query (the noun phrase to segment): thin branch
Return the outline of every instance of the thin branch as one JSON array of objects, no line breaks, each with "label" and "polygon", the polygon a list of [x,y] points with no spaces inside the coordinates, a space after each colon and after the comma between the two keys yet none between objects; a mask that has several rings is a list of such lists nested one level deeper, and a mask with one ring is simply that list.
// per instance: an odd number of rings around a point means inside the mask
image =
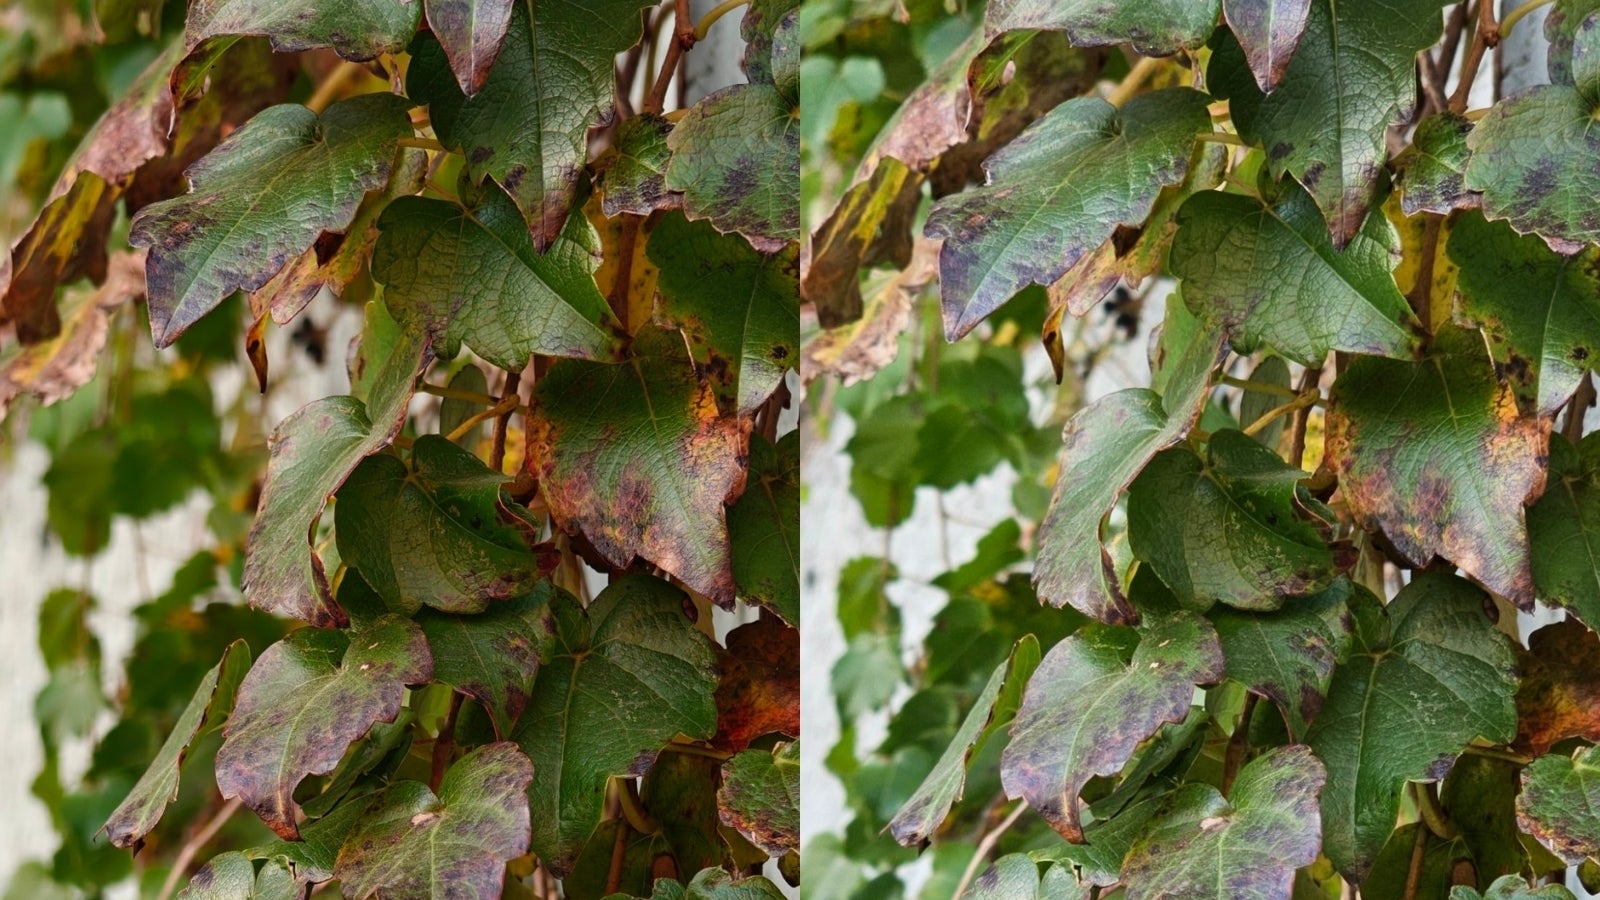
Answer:
[{"label": "thin branch", "polygon": [[494,471],[503,472],[508,425],[512,412],[520,402],[519,392],[521,377],[520,372],[508,372],[502,390],[500,406],[509,402],[513,405],[495,419],[489,464]]},{"label": "thin branch", "polygon": [[1519,21],[1537,8],[1550,4],[1553,0],[1529,0],[1507,14],[1504,20],[1498,26],[1498,36],[1502,39],[1507,36]]},{"label": "thin branch", "polygon": [[605,893],[609,895],[618,892],[620,888],[621,873],[626,854],[627,839],[630,831],[630,827],[625,819],[619,818],[607,875]]},{"label": "thin branch", "polygon": [[1437,112],[1447,109],[1447,102],[1444,92],[1444,80],[1431,54],[1426,50],[1418,53],[1418,63],[1421,75],[1420,82],[1431,110]]},{"label": "thin branch", "polygon": [[436,139],[424,137],[399,138],[396,146],[420,149],[437,152],[442,152],[447,149]]},{"label": "thin branch", "polygon": [[344,61],[320,84],[310,98],[306,101],[305,106],[313,112],[320,114],[344,91],[362,75],[367,73],[366,67],[360,63]]},{"label": "thin branch", "polygon": [[1462,113],[1467,107],[1469,95],[1485,53],[1490,48],[1498,44],[1499,34],[1494,17],[1492,0],[1478,0],[1478,19],[1471,45],[1461,67],[1459,80],[1456,89],[1449,99],[1448,104],[1450,112]]},{"label": "thin branch", "polygon": [[972,858],[969,862],[952,896],[953,900],[960,900],[975,877],[981,864],[986,858],[1000,838],[1020,817],[1023,812],[1030,807],[1024,799],[997,825],[980,839]]},{"label": "thin branch", "polygon": [[675,20],[675,39],[669,43],[661,67],[641,109],[645,113],[659,114],[663,111],[668,87],[684,53],[694,42],[694,30],[688,7],[688,0],[675,0],[674,10]]},{"label": "thin branch", "polygon": [[750,0],[726,0],[706,13],[694,27],[694,35],[696,42],[705,40],[710,29],[717,21],[727,13],[747,4]]},{"label": "thin branch", "polygon": [[1315,405],[1324,403],[1319,391],[1308,391],[1295,399],[1270,410],[1241,430],[1248,436],[1255,436],[1272,424],[1273,420],[1285,414],[1294,412]]},{"label": "thin branch", "polygon": [[1283,397],[1287,399],[1295,399],[1301,396],[1305,391],[1297,391],[1285,386],[1270,383],[1244,379],[1225,374],[1220,377],[1220,383],[1247,391]]},{"label": "thin branch", "polygon": [[224,804],[212,818],[197,832],[185,842],[175,859],[172,867],[158,895],[157,900],[168,900],[176,889],[178,880],[185,874],[200,850],[212,840],[228,819],[242,808],[242,800],[235,798]]},{"label": "thin branch", "polygon": [[509,413],[518,407],[517,399],[513,396],[502,400],[494,406],[473,415],[462,422],[445,437],[453,442],[458,440],[470,433],[474,427],[483,422]]},{"label": "thin branch", "polygon": [[1432,294],[1435,262],[1442,225],[1442,217],[1430,214],[1426,216],[1416,280],[1409,301],[1418,319],[1430,335],[1434,330],[1434,312],[1432,308]]},{"label": "thin branch", "polygon": [[1582,437],[1587,411],[1596,401],[1596,392],[1591,373],[1586,372],[1576,391],[1569,402],[1562,434],[1570,441],[1576,444]]},{"label": "thin branch", "polygon": [[449,710],[433,746],[431,755],[430,788],[437,793],[450,761],[454,746],[454,732],[462,700],[462,694],[452,691]]},{"label": "thin branch", "polygon": [[[1294,467],[1303,469],[1304,456],[1306,445],[1306,433],[1309,421],[1310,407],[1296,410],[1292,423],[1291,451],[1288,461]],[[1318,388],[1322,372],[1321,366],[1305,370],[1300,383],[1300,391],[1304,393]]]},{"label": "thin branch", "polygon": [[436,396],[489,406],[499,403],[502,398],[479,392],[470,391],[433,384],[424,381],[418,384],[418,391]]},{"label": "thin branch", "polygon": [[1407,877],[1404,890],[1403,900],[1415,900],[1420,882],[1422,864],[1424,860],[1427,840],[1430,833],[1429,829],[1425,827],[1418,827],[1409,863]]},{"label": "thin branch", "polygon": [[1120,107],[1131,98],[1149,77],[1164,64],[1165,60],[1157,57],[1143,57],[1113,90],[1107,99],[1113,106]]}]

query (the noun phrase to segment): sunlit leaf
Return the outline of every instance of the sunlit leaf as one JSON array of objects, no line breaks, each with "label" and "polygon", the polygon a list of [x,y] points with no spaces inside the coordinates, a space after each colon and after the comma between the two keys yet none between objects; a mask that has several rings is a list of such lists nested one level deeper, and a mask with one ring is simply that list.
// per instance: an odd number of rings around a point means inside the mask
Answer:
[{"label": "sunlit leaf", "polygon": [[1203,45],[1217,22],[1219,0],[1159,0],[1138,4],[1107,4],[1098,0],[995,0],[987,9],[985,23],[988,34],[1024,29],[1066,30],[1077,46],[1096,46],[1128,42],[1145,55],[1167,55],[1182,49],[1194,49]]}]

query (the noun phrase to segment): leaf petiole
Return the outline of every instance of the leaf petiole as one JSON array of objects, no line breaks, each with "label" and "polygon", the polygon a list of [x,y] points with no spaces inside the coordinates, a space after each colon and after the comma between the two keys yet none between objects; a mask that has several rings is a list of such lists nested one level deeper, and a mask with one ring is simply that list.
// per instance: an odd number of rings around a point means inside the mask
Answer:
[{"label": "leaf petiole", "polygon": [[1553,0],[1529,0],[1508,13],[1500,23],[1498,29],[1499,36],[1503,39],[1508,36],[1517,22],[1537,8],[1550,4]]},{"label": "leaf petiole", "polygon": [[701,41],[705,40],[710,29],[716,21],[729,12],[747,4],[750,0],[726,0],[706,13],[695,26],[694,31],[695,41]]}]

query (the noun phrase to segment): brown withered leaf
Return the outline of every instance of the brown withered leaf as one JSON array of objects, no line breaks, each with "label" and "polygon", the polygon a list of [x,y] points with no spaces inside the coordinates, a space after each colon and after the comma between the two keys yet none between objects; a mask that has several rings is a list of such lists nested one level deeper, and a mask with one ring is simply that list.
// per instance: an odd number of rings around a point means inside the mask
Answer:
[{"label": "brown withered leaf", "polygon": [[84,173],[59,195],[49,200],[31,227],[0,262],[0,327],[13,326],[19,342],[32,345],[55,336],[61,330],[61,320],[55,305],[55,288],[86,276],[97,284],[105,280],[107,268],[106,239],[115,211],[116,189],[95,173]]},{"label": "brown withered leaf", "polygon": [[922,177],[893,157],[884,159],[869,177],[850,189],[814,236],[811,253],[801,279],[801,300],[814,305],[819,321],[824,328],[835,328],[860,319],[864,308],[859,279],[862,270],[887,260],[900,269],[909,264],[913,247],[909,229],[919,201]]},{"label": "brown withered leaf", "polygon": [[716,692],[719,723],[713,744],[721,750],[741,751],[759,737],[775,732],[796,738],[800,735],[799,632],[770,615],[730,631],[726,639],[727,649],[719,653],[721,676]]},{"label": "brown withered leaf", "polygon": [[803,384],[809,384],[819,376],[831,375],[848,384],[870,377],[895,359],[899,338],[909,323],[912,302],[932,281],[936,274],[940,244],[938,240],[920,237],[914,243],[910,263],[902,270],[875,274],[868,283],[864,315],[848,325],[820,332],[802,347],[800,371]]},{"label": "brown withered leaf", "polygon": [[1546,754],[1555,743],[1571,737],[1600,742],[1600,637],[1576,620],[1570,619],[1541,628],[1529,635],[1527,652],[1520,652],[1522,680],[1517,692],[1518,730],[1515,748],[1538,757]]},{"label": "brown withered leaf", "polygon": [[635,338],[629,359],[617,364],[562,359],[537,383],[529,439],[529,461],[557,523],[567,532],[581,532],[612,565],[626,568],[637,556],[659,567],[724,607],[732,607],[736,594],[723,504],[743,492],[750,420],[719,415],[714,388],[700,379],[680,334],[646,326]]},{"label": "brown withered leaf", "polygon": [[142,294],[144,289],[144,253],[120,253],[110,258],[107,277],[99,288],[84,288],[69,292],[63,305],[62,327],[54,337],[35,344],[11,347],[0,353],[0,421],[4,417],[11,402],[24,393],[34,395],[46,406],[68,397],[92,378],[107,337],[110,313],[124,303]]}]

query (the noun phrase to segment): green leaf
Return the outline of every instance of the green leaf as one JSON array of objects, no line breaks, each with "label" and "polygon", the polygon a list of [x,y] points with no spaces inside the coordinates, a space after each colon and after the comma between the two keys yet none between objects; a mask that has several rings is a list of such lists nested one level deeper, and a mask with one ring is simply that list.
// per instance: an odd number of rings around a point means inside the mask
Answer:
[{"label": "green leaf", "polygon": [[1600,637],[1576,619],[1570,618],[1538,629],[1527,637],[1527,653],[1521,655],[1521,679],[1516,698],[1519,720],[1516,749],[1538,756],[1546,754],[1557,743],[1574,736],[1590,742],[1600,742]]},{"label": "green leaf", "polygon": [[399,712],[406,685],[422,685],[432,678],[432,662],[421,630],[409,620],[390,617],[350,635],[318,628],[303,628],[265,650],[242,682],[216,758],[217,785],[224,798],[239,798],[285,840],[298,840],[294,791],[304,776],[333,771],[351,743],[365,735],[374,723],[392,721]]},{"label": "green leaf", "polygon": [[1170,256],[1170,269],[1182,282],[1184,301],[1201,318],[1216,316],[1228,328],[1233,348],[1244,354],[1267,345],[1305,366],[1320,366],[1330,350],[1404,358],[1415,356],[1420,329],[1391,273],[1399,259],[1399,239],[1381,212],[1370,215],[1345,249],[1336,249],[1312,200],[1298,186],[1290,185],[1283,200],[1271,207],[1254,197],[1218,192],[1201,192],[1188,200],[1178,214],[1178,229]]},{"label": "green leaf", "polygon": [[[761,876],[753,876],[737,880],[725,870],[720,868],[707,868],[696,874],[683,895],[683,900],[783,900],[784,895],[771,881]],[[661,893],[660,883],[657,882],[657,894]]]},{"label": "green leaf", "polygon": [[525,792],[533,774],[531,764],[514,743],[485,744],[455,762],[443,778],[437,796],[424,784],[406,780],[389,787],[358,823],[339,852],[334,872],[346,897],[356,900],[377,896],[399,900],[458,895],[497,897],[507,862],[527,852],[530,815]]},{"label": "green leaf", "polygon": [[926,235],[945,240],[940,256],[940,278],[946,335],[952,341],[963,336],[1028,284],[1049,285],[1111,236],[1117,225],[1136,226],[1149,214],[1162,187],[1178,184],[1186,177],[1195,133],[1210,130],[1205,95],[1184,87],[1139,95],[1120,110],[1098,97],[1083,97],[1061,104],[984,162],[987,183],[936,203],[927,220]]},{"label": "green leaf", "polygon": [[1346,651],[1352,626],[1347,600],[1352,592],[1365,591],[1341,577],[1319,594],[1291,601],[1273,613],[1254,613],[1218,607],[1210,613],[1226,662],[1226,676],[1276,704],[1283,713],[1291,739],[1303,737],[1325,702],[1337,658]]},{"label": "green leaf", "polygon": [[1544,24],[1544,35],[1549,44],[1547,51],[1547,72],[1551,85],[1574,85],[1573,59],[1577,34],[1587,16],[1600,8],[1593,0],[1556,0],[1548,9]]},{"label": "green leaf", "polygon": [[282,104],[261,112],[188,169],[190,193],[148,205],[135,216],[128,239],[135,247],[149,247],[146,272],[152,332],[157,348],[165,347],[235,291],[260,289],[288,260],[309,248],[323,232],[341,232],[350,223],[365,192],[385,186],[392,173],[397,140],[411,134],[407,100],[384,92],[356,97],[330,106],[321,116],[298,104]]},{"label": "green leaf", "polygon": [[443,49],[463,93],[470,98],[483,88],[508,34],[514,0],[425,0],[427,23]]},{"label": "green leaf", "polygon": [[1589,552],[1600,540],[1600,432],[1585,437],[1576,447],[1564,438],[1551,435],[1548,459],[1548,481],[1543,495],[1526,511],[1533,581],[1539,597],[1549,604],[1563,607],[1592,628],[1600,628],[1600,553]]},{"label": "green leaf", "polygon": [[1546,477],[1542,467],[1550,421],[1520,417],[1510,389],[1499,382],[1480,334],[1449,326],[1438,331],[1430,356],[1414,363],[1362,357],[1352,360],[1330,392],[1326,463],[1338,476],[1340,493],[1362,528],[1383,531],[1402,556],[1423,567],[1436,556],[1449,560],[1494,591],[1528,609],[1534,595],[1522,506],[1542,489]]},{"label": "green leaf", "polygon": [[1166,450],[1152,459],[1128,489],[1128,524],[1130,545],[1138,558],[1148,563],[1184,605],[1205,609],[1218,602],[1243,609],[1276,610],[1288,598],[1312,594],[1326,588],[1334,577],[1334,556],[1316,527],[1300,511],[1297,493],[1305,472],[1285,464],[1277,454],[1239,431],[1229,429],[1210,435],[1204,459],[1183,446]]},{"label": "green leaf", "polygon": [[683,194],[683,211],[692,220],[707,219],[719,232],[743,234],[759,251],[774,252],[800,237],[799,193],[800,103],[798,88],[798,13],[789,13],[773,34],[774,67],[767,78],[759,71],[751,71],[751,84],[729,86],[706,97],[690,108],[666,139],[672,154],[664,175],[667,189]]},{"label": "green leaf", "polygon": [[[717,793],[724,763],[713,757],[685,753],[667,752],[657,757],[639,786],[640,803],[660,825],[660,833],[649,837],[665,841],[680,871],[697,871],[702,868],[721,865],[729,855],[729,846],[723,837]],[[597,846],[592,836],[587,849],[592,853],[598,849],[605,860],[605,869],[608,876],[614,841]],[[563,884],[574,895],[580,895],[575,875]],[[644,860],[647,884],[654,853]]]},{"label": "green leaf", "polygon": [[950,743],[916,791],[887,824],[896,841],[908,846],[918,845],[929,839],[942,823],[953,804],[961,798],[965,788],[967,766],[976,746],[1008,724],[1015,715],[1021,685],[1026,684],[1039,664],[1039,642],[1030,635],[1018,640],[1008,657],[999,664],[974,702]]},{"label": "green leaf", "polygon": [[682,198],[666,189],[665,172],[671,156],[666,140],[673,127],[671,122],[655,114],[642,113],[617,123],[610,148],[594,164],[604,215],[613,218],[626,213],[645,217],[659,209],[681,208]]},{"label": "green leaf", "polygon": [[415,617],[427,639],[434,663],[434,679],[480,702],[489,714],[497,737],[508,738],[517,719],[525,708],[539,664],[537,653],[542,615],[555,589],[548,581],[538,581],[529,593],[492,604],[478,615],[449,615],[430,610],[424,610]]},{"label": "green leaf", "polygon": [[877,710],[886,705],[904,676],[897,636],[877,633],[861,633],[852,638],[846,650],[836,662],[830,674],[830,686],[841,721],[850,722],[865,713]]},{"label": "green leaf", "polygon": [[758,437],[751,440],[745,493],[727,511],[733,574],[741,598],[766,606],[796,628],[800,621],[800,452],[799,431],[792,431],[773,445]]},{"label": "green leaf", "polygon": [[536,250],[520,213],[504,192],[488,189],[477,207],[469,210],[443,199],[403,197],[389,206],[379,220],[380,235],[372,257],[372,278],[385,286],[384,301],[397,322],[443,336],[445,342],[463,341],[481,357],[506,370],[520,370],[532,354],[607,360],[617,356],[617,323],[594,281],[598,237],[584,216],[573,216],[545,253]]},{"label": "green leaf", "polygon": [[1001,756],[1001,776],[1007,797],[1022,797],[1071,843],[1083,842],[1078,795],[1091,776],[1117,774],[1141,743],[1165,723],[1181,721],[1188,714],[1196,684],[1213,684],[1223,676],[1223,660],[1216,633],[1209,622],[1187,611],[1162,614],[1147,610],[1149,622],[1141,632],[1093,623],[1051,648],[1030,679],[1011,731],[1013,737]]},{"label": "green leaf", "polygon": [[305,887],[297,883],[284,864],[276,860],[267,860],[258,874],[252,861],[242,853],[236,851],[224,853],[213,858],[198,870],[183,891],[178,893],[177,900],[294,900],[304,893]]},{"label": "green leaf", "polygon": [[1467,141],[1473,123],[1463,116],[1452,113],[1441,113],[1427,118],[1417,125],[1410,148],[1395,160],[1402,210],[1408,218],[1424,211],[1445,215],[1458,208],[1477,208],[1482,199],[1465,187],[1465,171],[1470,155]]},{"label": "green leaf", "polygon": [[969,890],[961,895],[968,900],[1067,900],[1090,900],[1089,886],[1078,882],[1067,869],[1060,866],[1052,866],[1041,879],[1038,864],[1024,853],[1011,853],[997,859],[972,881]]},{"label": "green leaf", "polygon": [[1484,895],[1468,886],[1452,886],[1449,900],[1575,900],[1574,894],[1564,886],[1557,884],[1547,884],[1534,888],[1529,887],[1526,879],[1519,875],[1505,875],[1495,880]]},{"label": "green leaf", "polygon": [[1459,266],[1460,314],[1484,331],[1496,358],[1527,408],[1541,416],[1553,416],[1575,392],[1584,373],[1600,360],[1600,250],[1591,247],[1572,257],[1559,255],[1535,237],[1517,235],[1509,224],[1485,221],[1480,215],[1467,215],[1456,218],[1448,242],[1450,257]]},{"label": "green leaf", "polygon": [[[461,399],[457,397],[445,397],[440,401],[439,416],[439,433],[447,435],[452,433],[467,420],[482,410],[482,404],[472,400]],[[487,395],[489,390],[486,376],[482,368],[475,364],[468,364],[451,377],[447,387],[451,390]],[[459,446],[471,450],[479,444],[484,432],[484,423],[480,422],[454,442]]]},{"label": "green leaf", "polygon": [[1334,246],[1344,248],[1360,232],[1374,201],[1378,177],[1387,155],[1384,141],[1387,128],[1410,112],[1415,104],[1415,55],[1437,41],[1442,31],[1441,0],[1313,0],[1301,40],[1275,90],[1264,96],[1252,81],[1232,85],[1231,112],[1242,136],[1263,146],[1273,177],[1290,174],[1307,189],[1326,219]]},{"label": "green leaf", "polygon": [[1318,797],[1326,777],[1325,769],[1307,747],[1297,746],[1274,749],[1243,766],[1226,799],[1211,785],[1190,782],[1179,790],[1131,848],[1122,875],[1129,900],[1160,897],[1288,898],[1297,868],[1315,862],[1319,849]]},{"label": "green leaf", "polygon": [[510,194],[526,220],[536,249],[546,250],[556,242],[568,218],[586,157],[588,129],[606,117],[614,98],[614,58],[639,40],[642,28],[640,12],[648,0],[518,0],[513,4],[506,39],[481,89],[469,99],[461,90],[444,51],[434,39],[420,39],[412,48],[413,57],[407,75],[408,95],[429,105],[432,126],[443,145],[464,152],[468,171],[475,181],[490,177]]},{"label": "green leaf", "polygon": [[1475,754],[1465,754],[1455,761],[1439,793],[1444,815],[1455,825],[1473,857],[1479,885],[1504,875],[1518,873],[1530,865],[1516,820],[1515,799],[1520,787],[1520,766],[1509,761]]},{"label": "green leaf", "polygon": [[348,620],[331,595],[321,559],[312,546],[316,523],[331,496],[364,457],[387,444],[401,430],[417,376],[432,356],[421,335],[409,330],[398,335],[385,356],[365,358],[367,402],[348,396],[327,397],[307,405],[278,424],[268,444],[271,454],[257,515],[247,543],[241,588],[253,606],[282,615],[291,615],[322,627],[346,625]]},{"label": "green leaf", "polygon": [[1569,865],[1575,865],[1587,858],[1600,859],[1600,746],[1575,751],[1571,756],[1552,754],[1534,761],[1523,773],[1523,789],[1517,800],[1518,817],[1522,827]]},{"label": "green leaf", "polygon": [[799,849],[800,803],[800,741],[784,743],[777,751],[747,749],[737,754],[723,766],[723,782],[717,793],[722,822],[737,831],[773,857]]},{"label": "green leaf", "polygon": [[275,51],[292,52],[331,47],[344,59],[364,61],[403,49],[416,29],[421,11],[419,3],[390,0],[348,0],[333,7],[311,0],[193,0],[189,6],[184,38],[185,53],[192,54],[203,41],[215,37],[239,35],[263,35],[270,38]]},{"label": "green leaf", "polygon": [[1443,777],[1453,759],[1474,737],[1505,744],[1515,737],[1516,664],[1509,641],[1484,614],[1485,592],[1459,577],[1421,572],[1384,607],[1364,591],[1351,595],[1355,629],[1351,654],[1336,667],[1326,701],[1305,739],[1327,767],[1328,781],[1322,799],[1324,851],[1348,879],[1362,881],[1394,827],[1402,790],[1407,780],[1436,781]]},{"label": "green leaf", "polygon": [[1272,91],[1284,74],[1304,32],[1311,7],[1311,0],[1222,0],[1222,10],[1229,27],[1242,47],[1258,86],[1264,92]]},{"label": "green leaf", "polygon": [[1147,56],[1166,56],[1181,50],[1192,50],[1203,46],[1217,23],[1219,0],[1154,0],[1133,4],[1107,4],[1098,0],[995,0],[988,6],[985,18],[986,32],[991,37],[1002,32],[1029,29],[1066,31],[1075,46],[1100,46],[1131,42],[1139,52]]},{"label": "green leaf", "polygon": [[798,247],[794,244],[769,256],[758,252],[741,240],[720,235],[709,224],[692,223],[678,215],[668,215],[655,226],[648,243],[649,258],[659,269],[657,321],[683,330],[697,364],[712,375],[725,406],[741,415],[751,415],[776,389],[787,371],[797,363],[799,342]]},{"label": "green leaf", "polygon": [[1138,615],[1125,598],[1109,553],[1100,544],[1100,525],[1121,492],[1157,453],[1179,441],[1197,419],[1210,388],[1210,374],[1223,348],[1220,331],[1211,327],[1195,335],[1171,361],[1162,395],[1146,389],[1127,389],[1112,394],[1079,411],[1065,426],[1059,478],[1038,534],[1034,582],[1041,600],[1057,607],[1069,604],[1089,616],[1113,623],[1131,623]]},{"label": "green leaf", "polygon": [[540,652],[541,667],[527,707],[513,735],[534,762],[534,779],[529,790],[533,819],[532,851],[557,873],[566,874],[599,818],[607,777],[627,774],[679,732],[693,739],[710,738],[716,729],[716,661],[709,643],[682,614],[685,594],[665,582],[631,574],[615,581],[584,610],[572,596],[557,592],[543,621],[547,647]]},{"label": "green leaf", "polygon": [[280,857],[288,861],[300,881],[319,883],[332,879],[338,852],[353,829],[365,817],[371,797],[358,797],[337,806],[325,816],[302,824],[298,841],[280,840],[245,853],[253,859],[269,859]]},{"label": "green leaf", "polygon": [[747,452],[750,421],[719,415],[710,385],[701,382],[679,334],[647,327],[636,336],[629,361],[616,365],[567,360],[553,366],[537,383],[529,439],[532,466],[556,521],[567,531],[581,531],[600,554],[620,568],[630,565],[636,556],[648,560],[725,607],[731,607],[736,594],[723,503],[738,495],[745,481],[742,458]]},{"label": "green leaf", "polygon": [[499,488],[508,478],[487,468],[476,456],[436,434],[416,439],[408,464],[392,454],[376,454],[362,461],[340,489],[334,509],[339,553],[393,609],[410,614],[425,605],[451,613],[478,613],[497,602],[529,591],[541,575],[539,562],[517,528],[503,521]]},{"label": "green leaf", "polygon": [[[1466,187],[1483,193],[1483,210],[1488,219],[1506,219],[1519,234],[1538,234],[1558,250],[1576,250],[1572,245],[1600,241],[1600,211],[1571,199],[1600,192],[1600,175],[1592,162],[1600,152],[1600,136],[1591,125],[1600,106],[1600,72],[1577,73],[1576,87],[1561,84],[1538,86],[1494,104],[1466,140],[1472,153],[1465,172]],[[1574,33],[1573,58],[1600,56],[1600,14],[1594,12]]]},{"label": "green leaf", "polygon": [[240,684],[251,664],[250,651],[243,641],[235,641],[228,646],[221,660],[206,674],[147,770],[105,824],[106,835],[114,846],[134,849],[135,854],[143,844],[143,839],[158,823],[167,806],[178,798],[180,768],[191,745],[204,727],[215,731],[230,714]]}]

